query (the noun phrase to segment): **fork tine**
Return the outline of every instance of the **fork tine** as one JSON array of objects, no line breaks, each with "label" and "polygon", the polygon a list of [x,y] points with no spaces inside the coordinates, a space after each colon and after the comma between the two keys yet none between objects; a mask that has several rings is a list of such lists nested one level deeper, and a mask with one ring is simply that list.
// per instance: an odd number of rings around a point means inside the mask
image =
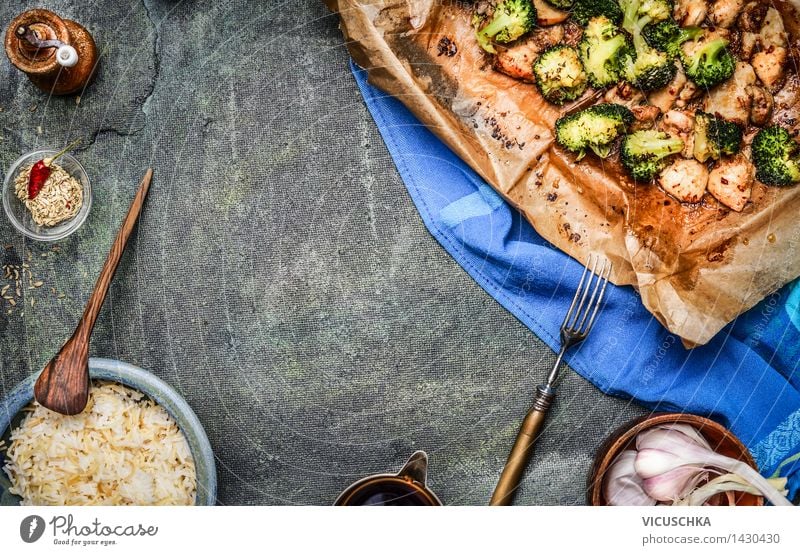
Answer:
[{"label": "fork tine", "polygon": [[[606,270],[606,260],[604,257],[602,265],[596,273],[593,270],[592,279],[596,278],[595,281],[591,296],[580,321],[574,328],[577,331],[581,332],[588,318],[592,311],[592,308],[597,306],[594,303],[603,280],[603,276]],[[589,285],[591,288],[591,280]]]},{"label": "fork tine", "polygon": [[576,305],[578,299],[583,286],[586,275],[588,271],[588,264],[591,260],[592,255],[589,255],[589,260],[587,260],[587,264],[584,269],[581,279],[577,288],[571,304],[569,309],[566,314],[561,326],[562,329],[566,328],[568,322]]},{"label": "fork tine", "polygon": [[[592,280],[595,274],[599,257],[594,257],[593,261],[592,268],[589,274],[589,278],[585,288],[579,304],[574,316],[567,329],[571,331],[576,331],[576,325],[580,317],[591,286]],[[583,283],[583,279],[579,287],[579,292]],[[588,269],[588,263],[586,268]]]},{"label": "fork tine", "polygon": [[613,264],[609,261],[608,267],[606,273],[605,271],[605,276],[602,277],[603,285],[596,303],[593,310],[592,315],[583,333],[585,335],[589,333],[592,327],[599,309],[602,304],[606,287],[608,283],[613,266]]}]

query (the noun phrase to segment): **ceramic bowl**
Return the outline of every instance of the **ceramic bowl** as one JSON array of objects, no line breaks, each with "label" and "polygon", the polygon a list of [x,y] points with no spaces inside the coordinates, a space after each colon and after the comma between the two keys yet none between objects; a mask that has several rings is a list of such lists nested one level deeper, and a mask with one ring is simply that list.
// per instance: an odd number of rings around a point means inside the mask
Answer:
[{"label": "ceramic bowl", "polygon": [[[693,426],[704,436],[714,450],[723,455],[743,461],[754,468],[758,468],[748,450],[734,434],[721,425],[707,418],[689,414],[675,413],[649,415],[638,419],[618,429],[607,438],[599,449],[589,476],[587,495],[588,503],[595,506],[604,506],[608,504],[603,493],[603,480],[612,463],[621,452],[633,446],[636,437],[640,432],[655,426],[676,423],[683,423]],[[761,496],[737,492],[735,496],[735,505],[740,506],[761,506],[764,502]]]},{"label": "ceramic bowl", "polygon": [[[169,385],[151,373],[132,365],[118,361],[91,357],[89,364],[91,378],[118,382],[144,393],[154,401],[166,409],[175,420],[185,436],[193,456],[196,469],[197,488],[196,505],[214,505],[216,501],[217,478],[213,452],[203,427],[196,415],[184,399]],[[21,410],[33,401],[33,387],[38,374],[29,377],[15,387],[0,404],[0,437],[7,440],[11,430],[19,424],[23,416]],[[6,491],[10,485],[4,472],[0,471],[0,505],[19,505],[20,499]]]},{"label": "ceramic bowl", "polygon": [[64,239],[79,229],[87,219],[92,205],[92,189],[87,173],[79,162],[69,154],[63,154],[56,163],[61,166],[81,183],[83,190],[83,203],[78,213],[71,219],[52,227],[42,227],[35,223],[30,213],[22,201],[17,198],[14,191],[14,183],[18,175],[25,167],[45,158],[57,154],[57,150],[45,149],[27,153],[15,161],[7,171],[3,186],[2,197],[4,210],[11,224],[21,233],[33,239],[41,241],[56,241]]}]

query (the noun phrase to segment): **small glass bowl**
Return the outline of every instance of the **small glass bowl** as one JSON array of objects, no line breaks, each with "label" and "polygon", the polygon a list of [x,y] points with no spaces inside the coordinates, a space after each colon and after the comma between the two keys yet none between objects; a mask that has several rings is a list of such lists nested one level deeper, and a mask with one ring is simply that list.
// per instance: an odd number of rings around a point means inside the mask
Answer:
[{"label": "small glass bowl", "polygon": [[83,203],[78,213],[71,219],[52,227],[43,227],[35,223],[30,213],[23,203],[16,197],[14,183],[16,178],[23,168],[45,158],[54,156],[59,151],[50,149],[44,149],[27,153],[15,161],[9,169],[5,177],[2,193],[2,198],[4,210],[12,225],[21,233],[30,238],[41,241],[56,241],[66,238],[80,228],[86,220],[90,211],[92,203],[92,194],[90,182],[87,173],[79,162],[69,154],[64,154],[55,162],[82,184],[83,190]]}]

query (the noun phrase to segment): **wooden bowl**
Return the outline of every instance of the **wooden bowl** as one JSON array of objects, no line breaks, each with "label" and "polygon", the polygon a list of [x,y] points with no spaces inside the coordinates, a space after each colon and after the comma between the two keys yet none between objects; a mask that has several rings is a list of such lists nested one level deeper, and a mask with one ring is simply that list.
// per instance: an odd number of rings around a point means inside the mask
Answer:
[{"label": "wooden bowl", "polygon": [[[606,473],[617,456],[627,448],[632,448],[639,433],[654,426],[675,423],[689,424],[694,427],[706,438],[710,445],[716,452],[729,457],[738,459],[757,469],[753,459],[748,450],[737,437],[724,427],[709,419],[691,414],[671,413],[663,413],[639,418],[618,429],[601,444],[590,472],[587,491],[588,504],[595,506],[604,506],[608,504],[603,492],[603,481]],[[736,506],[760,506],[764,504],[763,497],[747,493],[736,492],[734,497]]]}]

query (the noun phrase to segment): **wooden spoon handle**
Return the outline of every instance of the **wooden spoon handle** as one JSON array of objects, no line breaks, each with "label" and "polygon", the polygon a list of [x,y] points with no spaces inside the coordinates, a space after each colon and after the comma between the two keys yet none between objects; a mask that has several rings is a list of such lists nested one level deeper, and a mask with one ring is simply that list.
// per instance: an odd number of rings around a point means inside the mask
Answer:
[{"label": "wooden spoon handle", "polygon": [[140,185],[132,203],[108,255],[83,314],[76,328],[73,338],[86,344],[88,349],[88,341],[91,334],[128,241],[141,213],[144,201],[149,190],[152,177],[152,169],[148,169]]},{"label": "wooden spoon handle", "polygon": [[86,407],[89,391],[89,380],[88,357],[90,336],[127,242],[140,215],[145,197],[149,189],[153,171],[148,169],[141,183],[126,217],[118,233],[83,314],[71,338],[64,344],[59,352],[44,368],[34,386],[34,394],[37,401],[43,406],[61,414],[72,415],[80,413]]},{"label": "wooden spoon handle", "polygon": [[525,470],[532,456],[535,444],[542,431],[547,413],[554,397],[554,391],[545,384],[537,388],[534,405],[524,419],[490,502],[490,506],[502,506],[511,505],[515,496]]}]

